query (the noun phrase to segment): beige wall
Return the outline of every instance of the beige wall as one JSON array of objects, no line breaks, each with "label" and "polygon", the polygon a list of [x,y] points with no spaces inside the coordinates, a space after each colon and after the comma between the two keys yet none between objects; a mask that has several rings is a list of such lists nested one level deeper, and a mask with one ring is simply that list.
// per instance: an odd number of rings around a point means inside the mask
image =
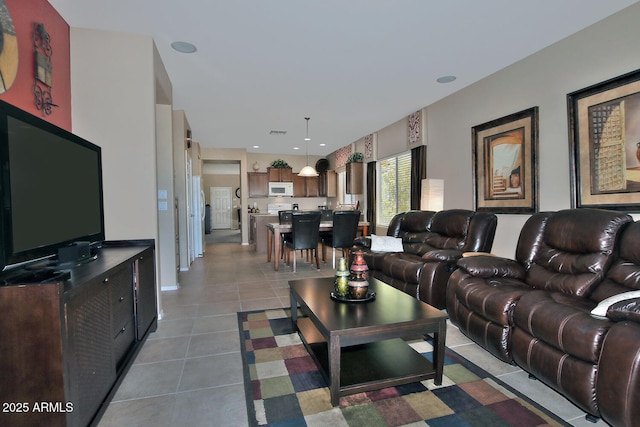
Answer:
[{"label": "beige wall", "polygon": [[[159,219],[157,205],[157,179],[173,172],[157,169],[156,104],[171,104],[171,85],[158,55],[151,37],[137,35],[71,28],[72,131],[102,147],[106,238],[110,240],[129,239],[154,239],[158,249],[159,239]],[[158,268],[160,249],[156,261],[159,287],[164,279]]]},{"label": "beige wall", "polygon": [[105,222],[107,239],[157,238],[155,124],[155,90],[153,52],[153,42],[150,37],[90,30],[71,28],[71,69],[73,112],[72,116],[73,132],[102,147],[103,159]]},{"label": "beige wall", "polygon": [[[471,127],[534,106],[539,106],[539,167],[540,211],[570,208],[570,182],[567,109],[566,94],[640,68],[640,27],[636,24],[640,16],[640,3],[604,20],[428,107],[427,138],[429,142],[427,166],[428,177],[445,179],[445,208],[473,208],[473,197],[471,163]],[[499,215],[498,226],[493,252],[505,256],[513,257],[519,232],[528,215]]]}]

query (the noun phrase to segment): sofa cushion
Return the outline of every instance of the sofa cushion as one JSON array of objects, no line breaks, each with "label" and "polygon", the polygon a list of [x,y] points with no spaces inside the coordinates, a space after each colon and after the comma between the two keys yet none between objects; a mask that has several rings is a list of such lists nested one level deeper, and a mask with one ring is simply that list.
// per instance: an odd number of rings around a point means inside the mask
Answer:
[{"label": "sofa cushion", "polygon": [[420,256],[414,254],[402,253],[390,253],[385,256],[382,262],[382,266],[381,271],[386,275],[407,283],[418,284],[420,281],[421,270],[424,264]]},{"label": "sofa cushion", "polygon": [[400,238],[389,236],[378,236],[371,234],[371,250],[378,252],[403,252],[402,238]]},{"label": "sofa cushion", "polygon": [[438,211],[433,217],[429,228],[430,234],[426,237],[425,242],[436,248],[445,249],[462,249],[465,243],[468,232],[470,222],[475,212],[473,211],[458,209]]},{"label": "sofa cushion", "polygon": [[612,261],[618,235],[625,225],[633,220],[629,215],[618,212],[585,208],[559,211],[549,216],[543,231],[543,241],[535,256],[527,277],[527,282],[533,287],[554,292],[562,292],[572,295],[587,296],[603,278],[605,270]]},{"label": "sofa cushion", "polygon": [[596,287],[591,296],[594,301],[598,302],[613,295],[632,290],[640,289],[640,247],[637,243],[640,239],[640,222],[635,222],[625,227],[620,238],[619,251],[618,258],[608,270],[604,281]]},{"label": "sofa cushion", "polygon": [[605,318],[599,318],[591,315],[590,311],[593,307],[594,303],[588,299],[570,295],[560,292],[532,291],[522,296],[514,310],[514,320],[516,327],[522,329],[529,335],[563,352],[582,360],[597,364],[606,333],[614,323]]}]

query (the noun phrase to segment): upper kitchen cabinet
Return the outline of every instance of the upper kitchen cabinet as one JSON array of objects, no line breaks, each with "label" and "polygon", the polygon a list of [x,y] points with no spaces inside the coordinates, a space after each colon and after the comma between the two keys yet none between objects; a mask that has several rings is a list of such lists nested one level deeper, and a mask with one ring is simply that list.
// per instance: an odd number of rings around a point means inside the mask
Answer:
[{"label": "upper kitchen cabinet", "polygon": [[269,180],[268,173],[260,172],[249,172],[248,176],[249,198],[264,197],[268,197],[268,184]]},{"label": "upper kitchen cabinet", "polygon": [[319,192],[318,177],[302,177],[296,174],[293,174],[294,197],[319,197]]},{"label": "upper kitchen cabinet", "polygon": [[292,168],[281,168],[267,167],[268,181],[271,182],[292,182],[292,178],[293,176],[292,172]]},{"label": "upper kitchen cabinet", "polygon": [[363,162],[352,162],[346,164],[346,194],[363,194]]},{"label": "upper kitchen cabinet", "polygon": [[318,179],[318,192],[320,197],[337,197],[337,176],[336,172],[332,170],[327,170],[329,171],[320,172]]}]

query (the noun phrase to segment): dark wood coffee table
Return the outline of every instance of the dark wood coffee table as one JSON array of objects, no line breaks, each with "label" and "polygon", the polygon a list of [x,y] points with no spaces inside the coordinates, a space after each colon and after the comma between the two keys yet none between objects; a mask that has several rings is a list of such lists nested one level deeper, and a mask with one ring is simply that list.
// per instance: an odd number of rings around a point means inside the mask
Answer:
[{"label": "dark wood coffee table", "polygon": [[[345,303],[332,300],[329,293],[333,290],[333,277],[289,281],[290,290],[292,321],[297,328],[304,343],[330,385],[331,404],[337,406],[341,396],[429,379],[433,379],[438,386],[442,383],[447,314],[376,279],[369,279],[371,289],[377,293],[374,301],[359,303]],[[416,337],[433,333],[434,343],[433,364],[411,348],[402,338]],[[298,305],[307,317],[298,317]]]}]

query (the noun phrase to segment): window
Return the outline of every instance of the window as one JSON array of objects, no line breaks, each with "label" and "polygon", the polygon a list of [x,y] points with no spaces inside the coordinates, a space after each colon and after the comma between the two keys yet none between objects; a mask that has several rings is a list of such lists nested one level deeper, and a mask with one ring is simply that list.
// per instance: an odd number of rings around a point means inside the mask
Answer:
[{"label": "window", "polygon": [[411,151],[396,156],[385,159],[378,162],[378,179],[377,198],[378,202],[377,211],[377,223],[383,226],[387,226],[395,215],[400,212],[404,212],[410,210],[411,202]]}]

